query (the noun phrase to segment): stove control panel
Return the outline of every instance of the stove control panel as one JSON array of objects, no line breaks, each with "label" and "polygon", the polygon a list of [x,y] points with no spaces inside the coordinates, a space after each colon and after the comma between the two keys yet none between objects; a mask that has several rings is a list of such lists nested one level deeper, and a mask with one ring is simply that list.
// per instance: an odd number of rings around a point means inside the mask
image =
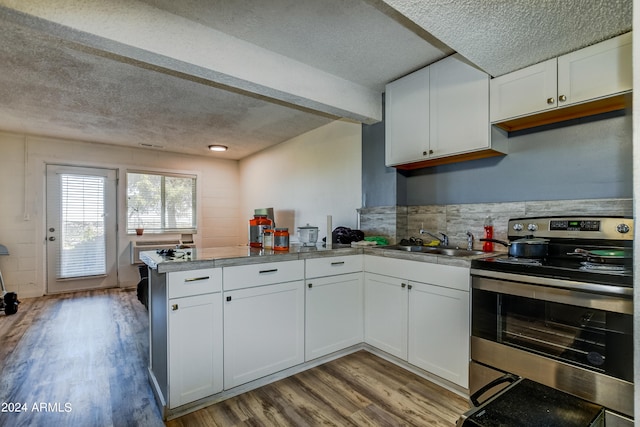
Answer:
[{"label": "stove control panel", "polygon": [[549,223],[549,230],[555,230],[578,231],[600,231],[601,221],[599,220],[550,220]]},{"label": "stove control panel", "polygon": [[535,217],[510,219],[508,226],[508,236],[512,239],[529,236],[544,238],[596,239],[619,240],[633,240],[633,233],[634,222],[633,218],[621,217],[597,217]]}]

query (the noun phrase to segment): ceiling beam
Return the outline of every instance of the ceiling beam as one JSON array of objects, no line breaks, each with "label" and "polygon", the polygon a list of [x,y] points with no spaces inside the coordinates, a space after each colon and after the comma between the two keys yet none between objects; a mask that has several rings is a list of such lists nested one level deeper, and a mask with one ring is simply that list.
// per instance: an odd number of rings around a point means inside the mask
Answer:
[{"label": "ceiling beam", "polygon": [[381,93],[320,70],[197,23],[137,1],[125,0],[102,1],[98,0],[32,0],[28,1],[0,0],[0,17],[91,49],[100,54],[179,77],[217,86],[291,106],[369,124],[382,120]]}]

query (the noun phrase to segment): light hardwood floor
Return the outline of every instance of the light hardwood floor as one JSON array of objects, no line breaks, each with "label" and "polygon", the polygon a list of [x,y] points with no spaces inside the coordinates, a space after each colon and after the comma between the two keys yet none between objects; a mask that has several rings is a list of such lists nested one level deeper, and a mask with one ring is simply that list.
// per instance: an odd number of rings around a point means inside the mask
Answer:
[{"label": "light hardwood floor", "polygon": [[[148,353],[147,312],[131,290],[108,290],[77,293],[23,300],[16,315],[8,316],[0,313],[0,402],[7,411],[11,403],[26,404],[26,412],[0,412],[0,426],[164,426],[147,380],[146,371]],[[167,426],[310,426],[323,425],[346,426],[453,426],[459,415],[469,407],[466,400],[365,351],[361,351],[168,422]]]}]

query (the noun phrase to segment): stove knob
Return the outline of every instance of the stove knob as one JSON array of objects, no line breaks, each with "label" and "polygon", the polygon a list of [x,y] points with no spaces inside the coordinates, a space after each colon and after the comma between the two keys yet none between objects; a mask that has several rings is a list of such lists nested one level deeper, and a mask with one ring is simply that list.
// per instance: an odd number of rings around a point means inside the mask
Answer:
[{"label": "stove knob", "polygon": [[524,227],[523,224],[519,223],[515,223],[513,226],[513,230],[518,232],[523,230]]},{"label": "stove knob", "polygon": [[630,227],[626,224],[622,223],[617,225],[616,230],[620,233],[624,234],[629,232],[630,231]]},{"label": "stove knob", "polygon": [[538,230],[538,226],[536,224],[530,223],[532,224],[528,224],[527,229],[529,231],[536,231]]}]

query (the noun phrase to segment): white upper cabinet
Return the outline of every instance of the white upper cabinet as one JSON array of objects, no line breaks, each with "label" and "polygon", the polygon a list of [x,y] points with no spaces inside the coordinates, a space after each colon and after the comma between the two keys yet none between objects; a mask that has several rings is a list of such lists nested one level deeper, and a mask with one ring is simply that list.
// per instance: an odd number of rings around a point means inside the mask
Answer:
[{"label": "white upper cabinet", "polygon": [[506,119],[556,108],[557,84],[557,61],[555,58],[490,80],[490,100],[491,122],[495,122]]},{"label": "white upper cabinet", "polygon": [[426,67],[400,79],[390,83],[386,86],[385,105],[385,140],[386,166],[408,163],[428,158],[429,142],[430,105],[429,98],[429,78],[430,68]]},{"label": "white upper cabinet", "polygon": [[503,154],[505,150],[491,147],[489,119],[489,76],[483,72],[465,62],[459,55],[455,54],[387,85],[385,103],[385,129],[386,165],[406,169],[410,169]]},{"label": "white upper cabinet", "polygon": [[[492,79],[490,83],[490,98],[491,122],[494,123],[583,103],[631,91],[632,87],[632,68],[631,64],[632,34],[627,33],[620,36],[556,58]],[[610,107],[597,106],[595,113],[618,109],[620,104],[616,103]],[[579,115],[565,117],[570,118],[589,115],[589,108],[582,108]]]},{"label": "white upper cabinet", "polygon": [[558,59],[558,106],[569,105],[614,94],[632,90],[632,32],[620,36],[560,57]]},{"label": "white upper cabinet", "polygon": [[430,75],[430,157],[434,158],[489,148],[490,144],[489,111],[489,75],[463,62],[458,55],[453,55],[431,65]]}]

